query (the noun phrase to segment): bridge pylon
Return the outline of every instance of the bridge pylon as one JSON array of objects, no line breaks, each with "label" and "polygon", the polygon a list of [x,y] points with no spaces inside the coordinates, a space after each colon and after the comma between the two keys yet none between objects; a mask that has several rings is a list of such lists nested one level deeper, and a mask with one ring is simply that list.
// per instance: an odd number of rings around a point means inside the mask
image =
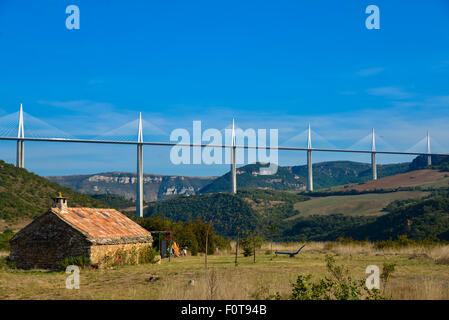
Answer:
[{"label": "bridge pylon", "polygon": [[307,184],[307,191],[313,191],[313,178],[312,159],[312,151],[311,132],[311,127],[309,122],[308,129],[308,133],[307,160],[308,175]]},{"label": "bridge pylon", "polygon": [[427,138],[426,136],[427,140],[427,166],[431,166],[432,164],[431,154],[430,141],[430,135],[428,130],[427,133]]},{"label": "bridge pylon", "polygon": [[24,130],[23,111],[23,107],[21,103],[20,105],[19,115],[18,128],[18,133],[17,138],[19,138],[17,141],[17,151],[16,166],[20,168],[24,168],[24,140],[19,139],[24,137]]},{"label": "bridge pylon", "polygon": [[371,152],[372,150],[371,157],[372,175],[372,179],[375,180],[377,180],[377,171],[376,156],[375,135],[375,131],[373,127],[372,132],[372,145]]},{"label": "bridge pylon", "polygon": [[139,217],[143,218],[143,139],[142,124],[141,113],[139,113],[138,132],[137,156],[137,170],[136,174],[137,178],[136,203],[136,212]]},{"label": "bridge pylon", "polygon": [[233,195],[237,193],[237,189],[236,168],[236,144],[234,120],[233,118],[232,122],[231,143],[231,180],[230,191]]}]

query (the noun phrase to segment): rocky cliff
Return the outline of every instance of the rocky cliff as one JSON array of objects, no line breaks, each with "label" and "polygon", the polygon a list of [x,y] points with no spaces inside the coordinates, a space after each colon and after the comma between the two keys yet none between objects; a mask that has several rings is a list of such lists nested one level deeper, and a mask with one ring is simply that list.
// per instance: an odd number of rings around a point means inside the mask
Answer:
[{"label": "rocky cliff", "polygon": [[[83,193],[92,194],[115,194],[123,196],[130,199],[135,199],[137,179],[135,173],[113,172],[103,173],[87,175],[55,176],[47,177],[48,179],[61,185],[66,186]],[[200,177],[178,176],[168,176],[162,175],[144,174],[144,199],[147,201],[166,199],[179,194],[190,195],[195,194],[201,189],[213,181],[217,177]]]}]

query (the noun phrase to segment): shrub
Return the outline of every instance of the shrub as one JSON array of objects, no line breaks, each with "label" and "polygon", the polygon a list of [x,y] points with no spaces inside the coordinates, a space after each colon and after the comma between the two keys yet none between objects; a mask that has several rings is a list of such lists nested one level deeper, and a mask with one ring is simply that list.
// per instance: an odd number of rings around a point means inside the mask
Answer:
[{"label": "shrub", "polygon": [[0,250],[10,251],[10,246],[9,241],[12,237],[14,234],[13,230],[7,229],[1,234],[0,235]]},{"label": "shrub", "polygon": [[72,257],[68,257],[64,259],[60,262],[60,267],[62,270],[66,270],[66,268],[70,265],[75,265],[80,267],[83,268],[91,265],[91,261],[90,258],[82,255],[80,256]]},{"label": "shrub", "polygon": [[243,255],[246,257],[251,256],[253,253],[253,247],[252,242],[250,239],[246,238],[247,239],[242,239],[240,242],[240,246],[243,250]]},{"label": "shrub", "polygon": [[264,238],[253,235],[250,236],[250,237],[243,239],[240,241],[240,245],[243,249],[243,253],[245,257],[252,256],[254,252],[254,249],[260,249],[263,243],[263,239]]},{"label": "shrub", "polygon": [[379,300],[386,299],[385,297],[380,295],[379,290],[375,289],[371,290],[367,289],[364,280],[353,279],[349,273],[348,269],[343,266],[336,265],[334,257],[331,255],[326,255],[326,264],[329,275],[317,282],[312,282],[311,280],[312,276],[310,274],[306,275],[299,275],[295,283],[292,284],[292,293],[289,299],[294,300],[359,300],[363,299],[374,300]]},{"label": "shrub", "polygon": [[101,263],[108,266],[113,266],[132,265],[148,263],[155,263],[157,262],[155,258],[160,253],[155,249],[150,246],[146,246],[136,250],[137,249],[126,250],[122,248],[117,249],[112,255],[106,255]]},{"label": "shrub", "polygon": [[418,247],[416,246],[425,247],[433,247],[447,243],[444,241],[437,241],[430,239],[426,239],[417,241],[417,240],[410,239],[405,235],[400,235],[397,240],[393,240],[390,238],[389,240],[381,241],[374,242],[374,248],[379,250],[384,249],[397,249],[409,247]]},{"label": "shrub", "polygon": [[17,267],[15,263],[8,258],[10,257],[3,257],[5,258],[0,258],[0,270],[3,269],[7,269],[5,270],[12,269],[17,269]]},{"label": "shrub", "polygon": [[139,250],[139,263],[143,264],[144,263],[156,263],[155,257],[158,255],[159,255],[159,253],[156,249],[151,247],[150,245]]},{"label": "shrub", "polygon": [[380,279],[382,280],[383,284],[383,293],[385,293],[386,288],[390,279],[391,275],[395,270],[395,268],[396,264],[392,263],[385,262],[383,265],[382,274],[381,272]]},{"label": "shrub", "polygon": [[225,250],[231,250],[231,246],[230,241],[221,237],[217,235],[213,235],[215,244],[217,248],[224,251]]}]

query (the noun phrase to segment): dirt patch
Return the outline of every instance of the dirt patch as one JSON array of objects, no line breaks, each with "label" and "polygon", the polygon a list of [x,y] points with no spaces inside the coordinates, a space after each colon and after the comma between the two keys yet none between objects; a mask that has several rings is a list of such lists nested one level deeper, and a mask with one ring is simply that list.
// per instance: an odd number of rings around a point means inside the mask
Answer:
[{"label": "dirt patch", "polygon": [[354,184],[345,186],[342,190],[352,190],[363,191],[379,189],[393,189],[401,187],[406,187],[415,186],[443,179],[447,177],[448,172],[442,172],[438,170],[425,169],[423,170],[418,170],[392,176],[386,177],[374,181],[369,181],[365,183],[361,184]]}]

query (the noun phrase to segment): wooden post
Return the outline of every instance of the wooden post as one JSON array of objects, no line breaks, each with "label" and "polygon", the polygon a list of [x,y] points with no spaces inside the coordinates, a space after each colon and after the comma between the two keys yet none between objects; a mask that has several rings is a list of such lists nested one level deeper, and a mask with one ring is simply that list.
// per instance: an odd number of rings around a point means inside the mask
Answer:
[{"label": "wooden post", "polygon": [[237,226],[237,238],[236,245],[235,260],[235,266],[237,266],[238,262],[238,255],[239,239],[239,234],[240,228],[241,227]]},{"label": "wooden post", "polygon": [[255,236],[253,239],[254,253],[254,261],[252,262],[256,263],[256,247]]}]

